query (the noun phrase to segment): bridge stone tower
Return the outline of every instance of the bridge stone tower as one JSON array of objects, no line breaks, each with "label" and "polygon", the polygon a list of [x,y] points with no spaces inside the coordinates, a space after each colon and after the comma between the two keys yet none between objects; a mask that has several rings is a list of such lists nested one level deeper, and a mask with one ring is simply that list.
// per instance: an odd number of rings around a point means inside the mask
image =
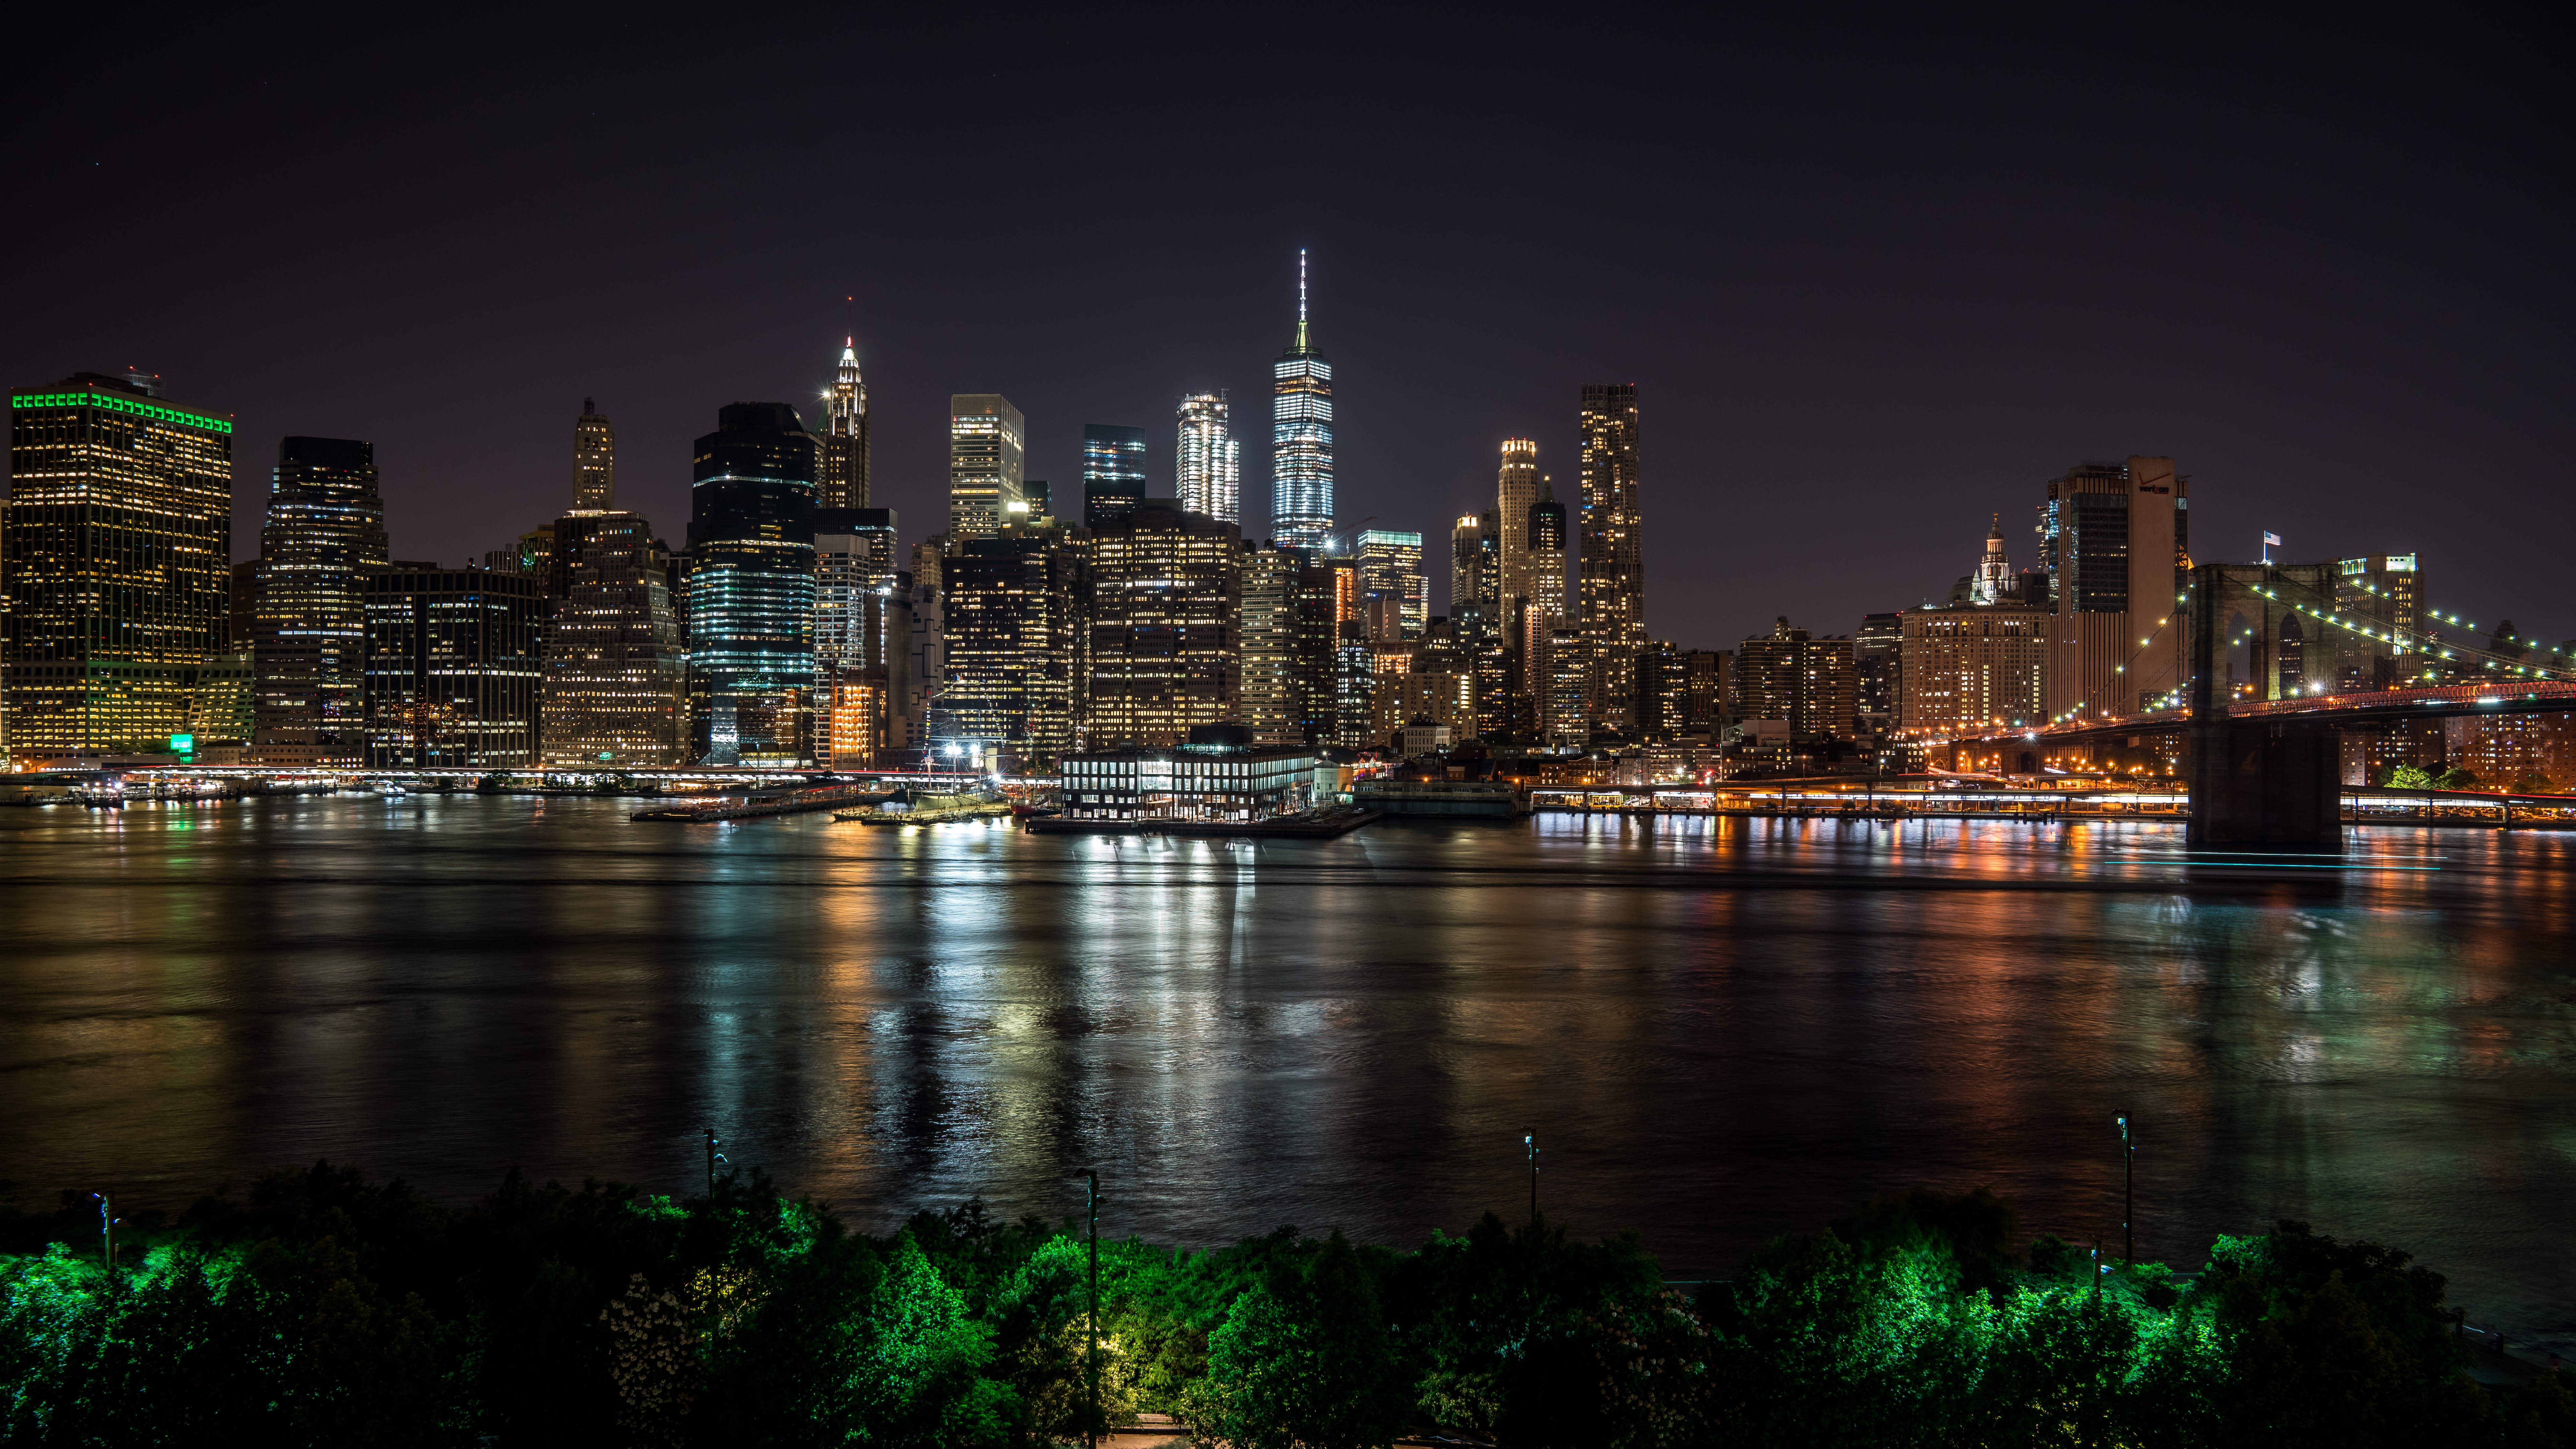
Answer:
[{"label": "bridge stone tower", "polygon": [[2186,846],[2191,850],[2332,853],[2344,848],[2338,734],[2332,723],[2281,720],[2238,720],[2230,717],[2223,645],[2228,575],[2245,569],[2209,564],[2194,569],[2187,611],[2190,641],[2186,772],[2191,796]]}]

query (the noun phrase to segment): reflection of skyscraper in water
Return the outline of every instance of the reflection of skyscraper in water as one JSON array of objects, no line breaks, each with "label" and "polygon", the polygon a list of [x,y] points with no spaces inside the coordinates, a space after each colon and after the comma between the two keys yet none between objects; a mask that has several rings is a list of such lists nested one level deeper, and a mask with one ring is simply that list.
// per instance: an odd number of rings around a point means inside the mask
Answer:
[{"label": "reflection of skyscraper in water", "polygon": [[1240,444],[1230,436],[1229,403],[1223,392],[1186,396],[1179,406],[1175,471],[1177,500],[1182,511],[1201,514],[1221,522],[1240,523]]},{"label": "reflection of skyscraper in water", "polygon": [[1291,347],[1274,363],[1274,490],[1271,535],[1281,543],[1317,550],[1329,548],[1335,507],[1330,363],[1313,346],[1307,315],[1305,253],[1300,250],[1298,321]]}]

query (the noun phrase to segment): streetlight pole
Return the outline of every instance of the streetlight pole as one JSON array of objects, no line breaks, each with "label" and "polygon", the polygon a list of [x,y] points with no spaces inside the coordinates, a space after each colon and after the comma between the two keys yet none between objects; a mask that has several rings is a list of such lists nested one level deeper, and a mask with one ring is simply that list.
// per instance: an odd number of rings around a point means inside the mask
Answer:
[{"label": "streetlight pole", "polygon": [[99,1204],[102,1238],[102,1263],[108,1277],[109,1287],[113,1290],[116,1253],[114,1228],[119,1220],[114,1216],[112,1191],[91,1194]]},{"label": "streetlight pole", "polygon": [[1088,1216],[1089,1344],[1087,1365],[1090,1400],[1090,1414],[1085,1427],[1086,1446],[1095,1445],[1102,1422],[1100,1395],[1100,1343],[1098,1319],[1099,1298],[1097,1236],[1099,1210],[1101,1202],[1097,1171],[1086,1172],[1089,1191]]},{"label": "streetlight pole", "polygon": [[711,1127],[704,1132],[706,1160],[706,1193],[710,1200],[715,1196],[716,1166],[720,1161],[730,1165],[729,1159],[719,1150],[720,1139]]},{"label": "streetlight pole", "polygon": [[1538,1220],[1538,1197],[1539,1150],[1534,1130],[1525,1133],[1524,1139],[1529,1171],[1529,1217],[1532,1227],[1536,1227]]},{"label": "streetlight pole", "polygon": [[2134,1266],[2134,1164],[2135,1146],[2132,1127],[2132,1115],[2124,1111],[2116,1118],[2121,1140],[2124,1168],[2124,1206],[2123,1219],[2124,1241],[2124,1261]]}]

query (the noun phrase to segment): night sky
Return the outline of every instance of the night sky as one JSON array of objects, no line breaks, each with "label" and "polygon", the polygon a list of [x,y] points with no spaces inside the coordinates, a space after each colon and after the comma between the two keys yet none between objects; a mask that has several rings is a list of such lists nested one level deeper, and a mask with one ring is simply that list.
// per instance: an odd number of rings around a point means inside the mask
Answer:
[{"label": "night sky", "polygon": [[684,536],[690,443],[731,399],[814,401],[854,332],[875,404],[876,502],[898,508],[907,543],[944,526],[946,395],[1001,390],[1028,415],[1031,472],[1074,494],[1086,420],[1147,427],[1156,491],[1170,491],[1171,408],[1185,390],[1232,390],[1250,533],[1269,512],[1268,365],[1290,338],[1297,248],[1312,248],[1316,337],[1336,367],[1340,516],[1425,533],[1441,607],[1447,523],[1492,499],[1498,440],[1527,434],[1570,500],[1578,385],[1596,379],[1641,385],[1649,627],[1689,647],[1723,647],[1781,614],[1824,633],[1940,595],[1974,563],[1992,512],[2025,566],[2042,483],[2079,459],[2169,453],[2192,480],[2195,554],[2250,559],[2270,527],[2293,559],[2417,550],[2436,608],[2571,636],[2569,94],[2562,38],[2487,18],[2326,12],[2271,32],[2150,17],[2063,30],[1850,17],[1791,32],[1588,6],[1505,12],[1389,6],[1335,13],[1266,6],[1081,23],[1002,11],[712,10],[681,25],[596,6],[576,17],[404,10],[372,30],[341,8],[278,21],[57,8],[15,21],[4,357],[13,387],[131,366],[160,373],[173,401],[237,414],[235,557],[252,554],[277,437],[300,432],[374,441],[397,558],[473,560],[570,505],[572,424],[587,394],[617,426],[621,503]]}]

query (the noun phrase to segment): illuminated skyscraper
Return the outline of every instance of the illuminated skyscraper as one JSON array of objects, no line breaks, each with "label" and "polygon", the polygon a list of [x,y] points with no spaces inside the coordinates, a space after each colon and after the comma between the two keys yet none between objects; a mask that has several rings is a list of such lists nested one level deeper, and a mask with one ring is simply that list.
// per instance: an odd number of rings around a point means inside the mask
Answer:
[{"label": "illuminated skyscraper", "polygon": [[1082,515],[1084,526],[1095,529],[1143,503],[1147,492],[1147,438],[1143,429],[1121,425],[1086,423],[1083,436]]},{"label": "illuminated skyscraper", "polygon": [[283,439],[262,535],[262,595],[254,614],[256,761],[282,765],[355,766],[364,763],[367,743],[365,712],[366,626],[363,575],[390,562],[371,444],[363,441],[292,436]]},{"label": "illuminated skyscraper", "polygon": [[1523,602],[1534,593],[1530,539],[1528,533],[1529,511],[1537,502],[1540,480],[1537,465],[1537,444],[1531,440],[1514,438],[1502,442],[1498,486],[1498,544],[1501,575],[1498,590],[1502,613],[1501,622],[1507,637],[1517,638]]},{"label": "illuminated skyscraper", "polygon": [[1409,641],[1421,639],[1427,622],[1428,580],[1423,568],[1422,536],[1416,531],[1365,530],[1354,541],[1369,602],[1395,605],[1400,619],[1399,638]]},{"label": "illuminated skyscraper", "polygon": [[613,431],[609,419],[597,413],[593,400],[585,398],[583,414],[577,419],[575,445],[576,482],[574,510],[586,512],[607,511],[615,508],[615,467]]},{"label": "illuminated skyscraper", "polygon": [[228,642],[232,422],[226,417],[163,402],[152,379],[82,373],[58,384],[13,392],[10,494],[0,531],[6,594],[0,606],[3,734],[11,755],[30,759],[83,751],[166,750],[170,735],[189,731],[200,672],[247,642]]},{"label": "illuminated skyscraper", "polygon": [[366,764],[379,768],[529,768],[537,763],[539,662],[548,606],[542,579],[526,574],[401,564],[364,573],[360,581],[365,613]]},{"label": "illuminated skyscraper", "polygon": [[2049,572],[2050,628],[2045,683],[2049,719],[2116,717],[2155,707],[2186,684],[2186,629],[2176,607],[2182,591],[2178,571],[2187,552],[2187,482],[2177,477],[2171,457],[2131,457],[2122,462],[2083,462],[2048,484],[2040,526],[2042,558]]},{"label": "illuminated skyscraper", "polygon": [[1550,629],[1563,621],[1567,602],[1567,562],[1565,549],[1568,532],[1566,511],[1562,503],[1554,499],[1551,480],[1541,477],[1537,497],[1528,510],[1525,534],[1530,582],[1531,611],[1541,615]]},{"label": "illuminated skyscraper", "polygon": [[1298,621],[1299,580],[1306,564],[1299,551],[1267,545],[1246,550],[1241,570],[1241,623],[1240,627],[1242,722],[1252,731],[1256,745],[1302,744],[1306,741]]},{"label": "illuminated skyscraper", "polygon": [[2000,525],[1999,514],[1994,516],[1984,552],[1971,586],[1971,603],[1978,605],[1994,605],[2017,593],[2017,583],[2010,564]]},{"label": "illuminated skyscraper", "polygon": [[1243,704],[1241,639],[1243,552],[1237,526],[1194,511],[1149,503],[1100,528],[1090,542],[1091,607],[1087,627],[1083,736],[1089,749],[1123,746],[1173,747],[1188,742],[1193,726],[1240,722]]},{"label": "illuminated skyscraper", "polygon": [[1176,491],[1179,508],[1227,523],[1240,523],[1240,443],[1230,437],[1229,404],[1222,392],[1186,396],[1179,407],[1176,455]]},{"label": "illuminated skyscraper", "polygon": [[870,413],[867,392],[855,354],[854,338],[849,338],[838,362],[835,385],[827,395],[827,421],[822,440],[817,496],[818,507],[834,509],[866,508],[870,503]]},{"label": "illuminated skyscraper", "polygon": [[663,546],[640,513],[612,512],[595,518],[562,598],[555,601],[542,666],[539,740],[546,763],[567,766],[661,768],[686,764],[686,659]]},{"label": "illuminated skyscraper", "polygon": [[794,766],[812,759],[814,743],[811,709],[816,677],[814,646],[814,488],[820,448],[790,404],[735,402],[720,409],[718,430],[695,441],[687,615],[692,757],[716,763]]},{"label": "illuminated skyscraper", "polygon": [[953,395],[951,399],[950,544],[993,536],[1004,525],[1026,520],[1026,503],[1023,497],[1025,422],[1019,410],[999,394]]},{"label": "illuminated skyscraper", "polygon": [[1566,510],[1554,497],[1550,480],[1542,475],[1537,481],[1537,496],[1526,512],[1524,534],[1528,587],[1515,640],[1520,652],[1520,687],[1526,700],[1515,709],[1515,722],[1544,744],[1558,743],[1556,681],[1561,665],[1582,663],[1582,651],[1574,649],[1569,660],[1558,659],[1558,643],[1565,625],[1567,561],[1565,547],[1568,534]]},{"label": "illuminated skyscraper", "polygon": [[1298,318],[1292,346],[1274,363],[1274,466],[1272,535],[1276,542],[1320,551],[1329,547],[1335,508],[1330,364],[1313,346],[1307,316],[1306,257],[1301,248],[1299,266]]},{"label": "illuminated skyscraper", "polygon": [[1646,641],[1642,572],[1642,521],[1639,506],[1639,409],[1635,384],[1582,384],[1580,425],[1581,449],[1580,596],[1577,623],[1589,646],[1593,682],[1592,723],[1596,727],[1626,733],[1637,727],[1635,657]]},{"label": "illuminated skyscraper", "polygon": [[1078,559],[1061,528],[1013,527],[995,536],[954,545],[941,563],[945,686],[931,727],[938,766],[997,767],[1001,756],[1029,762],[1051,762],[1073,746]]}]

